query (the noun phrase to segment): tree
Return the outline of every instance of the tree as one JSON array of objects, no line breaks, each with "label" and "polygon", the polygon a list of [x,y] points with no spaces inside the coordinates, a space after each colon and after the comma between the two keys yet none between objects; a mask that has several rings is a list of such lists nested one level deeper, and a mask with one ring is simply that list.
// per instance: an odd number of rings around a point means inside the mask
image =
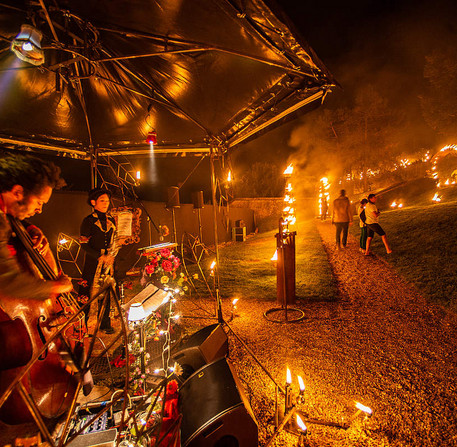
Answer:
[{"label": "tree", "polygon": [[236,183],[235,190],[237,197],[281,197],[284,193],[284,179],[279,167],[273,164],[265,162],[255,162],[249,169]]},{"label": "tree", "polygon": [[457,48],[448,46],[436,50],[426,58],[426,62],[424,68],[424,77],[427,83],[424,93],[420,96],[422,112],[424,119],[436,132],[445,137],[451,143],[456,143],[457,137]]}]

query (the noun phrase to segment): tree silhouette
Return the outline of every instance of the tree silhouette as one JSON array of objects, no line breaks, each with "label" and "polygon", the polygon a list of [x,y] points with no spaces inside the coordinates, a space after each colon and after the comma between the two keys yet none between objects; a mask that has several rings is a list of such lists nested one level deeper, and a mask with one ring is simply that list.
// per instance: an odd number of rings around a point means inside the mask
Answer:
[{"label": "tree silhouette", "polygon": [[424,93],[420,96],[422,112],[425,121],[439,134],[445,137],[449,143],[455,143],[457,140],[457,105],[456,101],[457,95],[457,48],[448,46],[436,50],[430,55],[426,57],[426,62],[424,68],[424,77],[428,83]]}]

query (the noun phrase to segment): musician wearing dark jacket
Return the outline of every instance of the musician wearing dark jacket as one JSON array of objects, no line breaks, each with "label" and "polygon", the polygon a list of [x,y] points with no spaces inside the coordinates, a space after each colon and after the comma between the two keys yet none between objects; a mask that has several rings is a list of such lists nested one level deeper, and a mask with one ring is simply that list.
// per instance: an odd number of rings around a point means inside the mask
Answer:
[{"label": "musician wearing dark jacket", "polygon": [[[95,208],[92,213],[83,219],[80,229],[80,241],[82,249],[85,251],[85,260],[82,275],[83,283],[79,290],[80,295],[85,295],[90,298],[90,292],[98,266],[112,267],[114,263],[114,257],[109,254],[109,250],[112,245],[116,228],[115,222],[114,218],[107,213],[110,203],[111,191],[101,188],[96,188],[89,191],[88,204]],[[110,312],[110,303],[108,298],[104,312],[101,318],[100,328],[107,333],[113,333],[114,329],[112,328],[109,314]],[[104,297],[102,294],[99,298],[99,310],[101,309]],[[86,324],[88,319],[89,308],[86,313]]]}]

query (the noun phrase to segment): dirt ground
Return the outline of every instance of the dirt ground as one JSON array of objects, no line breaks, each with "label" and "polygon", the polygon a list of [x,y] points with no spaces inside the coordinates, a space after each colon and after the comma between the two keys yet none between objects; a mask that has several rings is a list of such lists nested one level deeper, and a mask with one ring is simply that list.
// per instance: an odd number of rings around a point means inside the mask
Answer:
[{"label": "dirt ground", "polygon": [[[236,316],[228,324],[230,357],[244,386],[259,425],[259,446],[266,446],[274,431],[275,386],[269,375],[284,388],[287,365],[292,372],[294,393],[298,391],[297,374],[302,376],[306,387],[304,402],[297,405],[308,417],[309,433],[304,445],[313,446],[457,446],[457,318],[436,305],[426,301],[420,293],[394,273],[386,262],[376,256],[364,257],[358,250],[358,242],[350,237],[348,247],[340,252],[335,249],[334,228],[328,223],[316,222],[334,274],[338,281],[339,295],[333,302],[299,300],[295,307],[304,311],[304,319],[297,323],[278,324],[267,320],[263,313],[277,304],[273,302],[256,301],[254,297],[240,300]],[[282,430],[269,445],[274,446],[297,446],[297,437]],[[372,417],[355,416],[355,400],[373,409]],[[181,303],[183,314],[206,315],[189,300]],[[215,321],[185,319],[189,332]],[[351,425],[346,429],[313,423],[309,420]],[[230,303],[224,303],[224,318],[230,320]],[[198,306],[213,310],[213,304],[199,301]],[[280,393],[279,402],[282,408],[284,399]],[[307,268],[297,264],[297,269]]]}]

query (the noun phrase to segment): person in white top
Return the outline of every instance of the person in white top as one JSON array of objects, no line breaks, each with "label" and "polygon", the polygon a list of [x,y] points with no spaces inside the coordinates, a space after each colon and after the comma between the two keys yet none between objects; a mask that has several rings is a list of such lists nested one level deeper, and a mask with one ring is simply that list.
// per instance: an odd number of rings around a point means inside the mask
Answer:
[{"label": "person in white top", "polygon": [[370,245],[375,233],[381,236],[383,242],[385,247],[388,254],[393,253],[388,243],[386,234],[380,225],[379,226],[378,220],[380,213],[376,205],[377,198],[375,194],[368,194],[368,202],[365,207],[365,211],[367,228],[367,241],[366,246],[365,255],[370,255]]}]

